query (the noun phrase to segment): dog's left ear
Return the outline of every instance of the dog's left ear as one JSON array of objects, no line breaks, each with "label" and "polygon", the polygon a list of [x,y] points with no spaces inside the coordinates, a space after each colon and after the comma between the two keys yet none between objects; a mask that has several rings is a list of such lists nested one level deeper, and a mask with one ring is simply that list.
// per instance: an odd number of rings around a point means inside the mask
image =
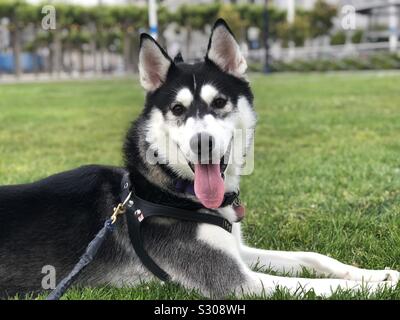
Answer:
[{"label": "dog's left ear", "polygon": [[223,71],[231,74],[242,79],[244,77],[247,66],[246,61],[240,50],[240,48],[231,30],[223,19],[218,19],[213,27],[211,36],[209,42],[206,58],[215,64]]},{"label": "dog's left ear", "polygon": [[150,92],[154,91],[160,87],[165,81],[167,77],[169,69],[173,63],[171,59],[166,52],[150,35],[143,33],[140,39],[139,66],[140,81],[142,86],[145,90]]}]

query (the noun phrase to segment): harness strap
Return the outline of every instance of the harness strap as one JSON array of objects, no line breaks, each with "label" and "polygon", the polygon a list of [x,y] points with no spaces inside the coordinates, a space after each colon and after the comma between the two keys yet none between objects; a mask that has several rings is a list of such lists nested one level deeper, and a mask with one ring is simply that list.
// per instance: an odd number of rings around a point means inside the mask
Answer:
[{"label": "harness strap", "polygon": [[144,247],[140,229],[142,223],[145,219],[153,216],[173,218],[181,220],[193,221],[203,223],[212,224],[220,227],[228,232],[232,232],[232,224],[227,220],[219,216],[208,213],[200,213],[196,211],[182,209],[156,204],[145,200],[135,195],[129,178],[129,174],[125,173],[121,182],[121,202],[114,210],[113,216],[105,222],[103,227],[89,244],[85,252],[73,269],[57,286],[50,294],[46,300],[58,300],[71,285],[81,272],[95,257],[98,251],[108,236],[114,229],[113,223],[115,222],[119,214],[125,213],[127,222],[129,236],[134,250],[145,267],[162,281],[169,281],[170,277],[147,253]]},{"label": "harness strap", "polygon": [[[162,281],[169,281],[170,277],[148,254],[144,247],[141,232],[141,225],[147,218],[156,216],[159,217],[175,218],[176,219],[211,224],[222,228],[228,232],[232,232],[232,224],[227,220],[219,216],[208,213],[202,213],[194,211],[171,207],[153,203],[140,198],[132,191],[131,201],[127,203],[125,215],[127,220],[128,232],[133,247],[140,260],[147,269]],[[129,178],[129,174],[125,174],[122,180],[122,192],[121,197],[129,193],[132,187]]]},{"label": "harness strap", "polygon": [[157,277],[162,281],[166,282],[170,280],[170,276],[150,257],[144,247],[140,229],[141,225],[140,217],[134,213],[139,211],[131,210],[127,209],[126,218],[130,240],[133,247],[142,264],[153,274]]},{"label": "harness strap", "polygon": [[[232,232],[232,225],[229,221],[222,217],[204,212],[202,213],[194,211],[171,207],[166,206],[152,203],[140,198],[133,193],[132,199],[133,197],[135,211],[134,215],[138,217],[137,219],[142,221],[147,218],[154,216],[163,217],[196,222],[205,223],[215,225],[222,228],[226,231],[230,233]],[[127,212],[132,211],[128,208]]]}]

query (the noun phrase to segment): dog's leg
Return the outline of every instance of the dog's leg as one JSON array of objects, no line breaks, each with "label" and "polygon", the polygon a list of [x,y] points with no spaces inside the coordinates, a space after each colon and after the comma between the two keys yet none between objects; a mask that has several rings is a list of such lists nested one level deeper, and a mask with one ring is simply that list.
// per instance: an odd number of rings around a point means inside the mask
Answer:
[{"label": "dog's leg", "polygon": [[256,249],[243,246],[241,249],[241,255],[248,266],[253,266],[257,264],[272,270],[293,275],[299,274],[304,268],[310,270],[315,271],[317,275],[340,279],[344,279],[360,281],[393,281],[397,282],[399,279],[399,272],[392,270],[370,270],[358,268],[353,266],[347,265],[329,257],[313,252],[289,252],[265,250]]},{"label": "dog's leg", "polygon": [[[303,268],[314,271],[319,275],[333,278],[360,281],[392,281],[397,282],[399,279],[399,272],[392,270],[370,270],[358,268],[353,266],[347,265],[324,255],[312,252],[292,252],[265,250],[247,247],[240,242],[240,253],[242,258],[248,266],[260,266],[274,271],[296,275],[302,272]],[[240,230],[235,230],[236,235],[240,240]]]},{"label": "dog's leg", "polygon": [[[168,261],[172,261],[176,266],[170,269],[174,280],[186,287],[198,289],[206,295],[221,297],[233,292],[237,294],[262,294],[271,295],[279,287],[287,289],[291,294],[304,293],[313,290],[317,295],[328,296],[340,288],[354,291],[367,289],[370,294],[381,288],[395,286],[396,280],[379,282],[355,281],[336,279],[316,279],[294,278],[270,275],[252,271],[243,259],[238,239],[235,235],[238,230],[234,230],[233,234],[226,232],[215,226],[203,224],[198,227],[196,234],[196,242],[192,244],[188,243],[173,246],[174,250],[170,252]],[[183,257],[189,257],[190,272],[185,271],[188,267],[188,263],[179,264]],[[170,254],[176,254],[176,258],[172,260]],[[184,250],[180,253],[176,253],[177,248]]]},{"label": "dog's leg", "polygon": [[354,292],[358,292],[363,291],[371,294],[385,288],[391,288],[395,286],[395,283],[390,281],[382,282],[371,282],[367,283],[362,281],[355,281],[336,279],[316,279],[294,278],[274,276],[250,271],[246,273],[247,279],[246,283],[241,287],[237,293],[246,294],[264,294],[267,296],[271,295],[278,288],[288,290],[289,293],[302,295],[312,290],[318,296],[328,297],[338,290],[350,290]]}]

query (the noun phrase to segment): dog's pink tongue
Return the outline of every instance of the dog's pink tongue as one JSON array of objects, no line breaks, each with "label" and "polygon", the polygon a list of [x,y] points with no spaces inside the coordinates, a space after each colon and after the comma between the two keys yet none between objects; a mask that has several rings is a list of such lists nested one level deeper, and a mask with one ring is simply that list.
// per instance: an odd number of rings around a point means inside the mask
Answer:
[{"label": "dog's pink tongue", "polygon": [[221,178],[220,165],[218,164],[195,164],[194,190],[197,197],[203,205],[207,208],[218,208],[222,204],[224,197],[224,182],[222,176]]}]

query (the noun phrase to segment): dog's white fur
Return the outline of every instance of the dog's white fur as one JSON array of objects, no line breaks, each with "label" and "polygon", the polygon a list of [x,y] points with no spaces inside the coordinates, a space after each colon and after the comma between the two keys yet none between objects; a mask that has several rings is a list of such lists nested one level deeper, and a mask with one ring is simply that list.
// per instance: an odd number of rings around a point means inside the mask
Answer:
[{"label": "dog's white fur", "polygon": [[211,104],[213,100],[217,95],[218,93],[218,91],[213,85],[209,84],[205,84],[207,85],[203,85],[200,92],[200,96],[207,104]]},{"label": "dog's white fur", "polygon": [[[232,234],[213,225],[203,224],[198,229],[197,238],[212,247],[220,250],[232,257],[237,263],[246,278],[245,285],[236,289],[236,294],[271,294],[279,287],[286,288],[292,293],[299,293],[313,290],[317,295],[328,296],[339,288],[355,290],[368,289],[373,292],[381,288],[395,286],[399,279],[399,272],[392,270],[367,270],[344,264],[327,256],[311,252],[287,252],[256,249],[248,247],[243,243],[239,224],[235,224]],[[193,117],[188,119],[185,124],[179,124],[171,114],[164,118],[160,111],[155,109],[151,114],[146,135],[146,139],[150,146],[159,152],[159,157],[171,160],[172,153],[177,161],[170,166],[183,178],[192,178],[193,174],[186,162],[192,158],[189,142],[191,137],[199,132],[208,132],[216,138],[216,145],[221,146],[224,153],[232,136],[234,145],[240,141],[234,134],[235,129],[245,130],[254,128],[256,120],[250,104],[245,97],[240,97],[237,104],[237,112],[231,112],[225,120],[217,119],[210,115],[201,118]],[[246,62],[236,41],[226,28],[217,26],[212,35],[210,48],[206,56],[224,71],[240,78],[245,78]],[[141,81],[144,88],[151,91],[158,87],[165,78],[170,61],[161,54],[154,54],[155,44],[147,42],[143,51],[147,56],[141,53],[140,60]],[[310,279],[276,276],[255,272],[250,268],[256,265],[296,277],[304,268],[315,271],[319,276],[330,277],[329,279]],[[237,191],[239,187],[239,179],[241,164],[231,163],[226,170],[225,191]],[[200,90],[201,99],[209,105],[218,94],[218,89],[210,83],[204,85]],[[193,93],[187,88],[182,88],[177,92],[176,101],[187,107],[193,100]],[[220,214],[230,221],[236,221],[235,211],[230,207],[219,209]],[[196,288],[195,284],[180,278],[180,274],[173,277],[188,288]],[[250,134],[245,137],[247,150],[254,136]],[[227,102],[226,110],[232,109],[231,101]],[[153,72],[147,71],[155,65]]]},{"label": "dog's white fur", "polygon": [[[244,244],[242,240],[240,224],[234,224],[232,235],[215,226],[204,224],[199,228],[198,239],[220,250],[234,258],[246,276],[246,285],[237,289],[236,294],[260,294],[271,295],[278,287],[287,289],[291,294],[302,294],[312,289],[318,295],[327,297],[340,288],[347,290],[363,290],[367,289],[372,293],[385,287],[394,287],[399,279],[399,272],[392,270],[367,270],[344,264],[327,256],[311,252],[291,252],[264,250],[249,247]],[[295,276],[305,269],[314,271],[320,276],[331,277],[328,279],[311,279],[291,277],[274,276],[259,272],[255,272],[250,268],[254,266]]]},{"label": "dog's white fur", "polygon": [[176,96],[176,101],[181,104],[187,108],[189,107],[192,102],[194,98],[192,93],[191,92],[188,88],[183,88],[179,90]]},{"label": "dog's white fur", "polygon": [[[320,254],[309,252],[287,252],[263,250],[248,247],[243,243],[239,224],[234,224],[234,232],[231,234],[213,225],[204,224],[199,227],[198,234],[198,239],[228,254],[235,259],[248,279],[245,287],[237,289],[237,293],[266,294],[272,294],[277,286],[288,289],[292,293],[306,292],[311,289],[318,295],[328,296],[338,288],[355,290],[368,289],[372,292],[386,286],[393,286],[399,281],[399,272],[392,270],[367,270],[354,267]],[[147,137],[148,142],[152,140],[158,146],[158,150],[168,150],[168,146],[175,145],[174,153],[181,154],[180,163],[173,166],[177,172],[191,177],[193,174],[187,164],[187,157],[190,157],[189,139],[195,133],[205,130],[212,133],[218,139],[223,139],[218,143],[225,145],[232,133],[233,127],[228,129],[223,126],[227,121],[219,121],[211,116],[207,116],[203,119],[189,119],[186,125],[172,127],[164,123],[162,116],[155,111],[153,118],[157,119],[149,129]],[[243,97],[238,100],[239,112],[231,116],[236,128],[252,128],[255,123],[255,119],[249,111],[250,103]],[[315,271],[319,276],[327,276],[335,279],[306,279],[274,276],[252,271],[251,266],[260,265],[275,271],[295,275],[301,272],[304,268]],[[226,170],[225,185],[226,191],[239,190],[239,178],[238,173],[240,166],[231,163]],[[233,222],[237,219],[234,210],[230,207],[219,209],[221,215]],[[170,137],[174,143],[165,144],[165,137]],[[183,149],[184,158],[180,152],[178,145]],[[156,126],[159,130],[154,130]],[[157,136],[153,135],[158,132]]]}]

